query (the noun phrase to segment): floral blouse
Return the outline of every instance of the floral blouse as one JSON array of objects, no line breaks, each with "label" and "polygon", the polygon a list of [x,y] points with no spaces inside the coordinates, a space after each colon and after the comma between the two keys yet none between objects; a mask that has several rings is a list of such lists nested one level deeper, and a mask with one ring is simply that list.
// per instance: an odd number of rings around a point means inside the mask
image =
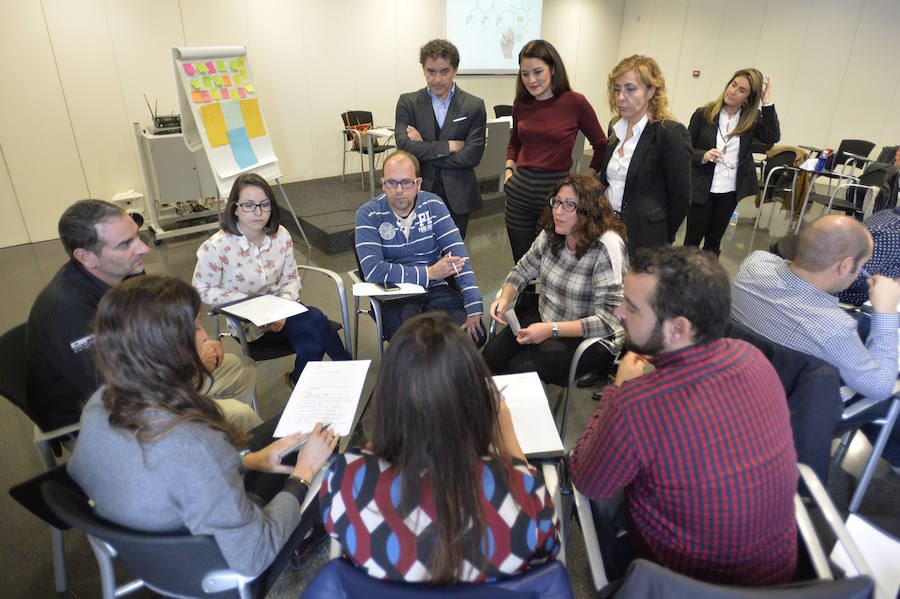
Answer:
[{"label": "floral blouse", "polygon": [[[260,248],[253,244],[243,235],[236,235],[220,230],[204,242],[197,251],[197,261],[191,283],[198,291],[204,303],[214,306],[259,294],[271,294],[298,301],[301,285],[290,235],[282,225],[275,234],[264,238]],[[260,335],[259,330],[251,324],[247,331],[250,341]]]}]

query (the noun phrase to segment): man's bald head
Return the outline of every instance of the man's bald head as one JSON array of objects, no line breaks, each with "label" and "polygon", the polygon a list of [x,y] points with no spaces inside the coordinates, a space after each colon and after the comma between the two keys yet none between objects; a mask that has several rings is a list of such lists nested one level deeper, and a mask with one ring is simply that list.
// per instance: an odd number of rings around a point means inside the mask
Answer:
[{"label": "man's bald head", "polygon": [[827,215],[817,219],[805,227],[798,236],[794,266],[815,273],[824,271],[846,257],[854,257],[854,264],[861,264],[870,252],[872,243],[870,234],[862,224],[850,217],[838,215]]}]

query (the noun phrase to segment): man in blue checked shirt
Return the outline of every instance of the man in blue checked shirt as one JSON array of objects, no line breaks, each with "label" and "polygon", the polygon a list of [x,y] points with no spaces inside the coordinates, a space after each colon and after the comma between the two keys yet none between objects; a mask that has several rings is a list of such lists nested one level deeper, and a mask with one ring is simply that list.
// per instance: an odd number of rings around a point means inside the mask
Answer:
[{"label": "man in blue checked shirt", "polygon": [[[389,340],[404,321],[420,313],[431,311],[445,311],[451,315],[479,346],[485,341],[485,333],[481,322],[482,301],[463,241],[444,202],[435,194],[422,191],[418,160],[410,153],[399,151],[392,154],[385,160],[382,182],[384,193],[361,206],[357,212],[355,237],[357,254],[363,278],[372,283],[415,283],[427,289],[424,295],[382,302],[383,334]],[[446,280],[450,276],[460,290],[452,289]]]}]

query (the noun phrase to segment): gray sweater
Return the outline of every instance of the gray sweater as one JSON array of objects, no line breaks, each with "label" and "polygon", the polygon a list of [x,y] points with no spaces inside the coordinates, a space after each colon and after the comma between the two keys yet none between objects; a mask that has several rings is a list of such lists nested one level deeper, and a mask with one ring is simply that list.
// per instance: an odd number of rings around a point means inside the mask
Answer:
[{"label": "gray sweater", "polygon": [[257,506],[246,495],[238,468],[238,453],[222,433],[197,423],[181,423],[157,441],[140,444],[130,430],[111,426],[101,399],[106,387],[102,387],[90,398],[83,411],[77,444],[68,465],[68,472],[95,503],[97,515],[133,529],[161,532],[186,530],[196,535],[213,535],[229,567],[243,574],[255,577],[268,567],[299,523],[301,515],[297,499],[288,492],[281,491],[264,507]]}]

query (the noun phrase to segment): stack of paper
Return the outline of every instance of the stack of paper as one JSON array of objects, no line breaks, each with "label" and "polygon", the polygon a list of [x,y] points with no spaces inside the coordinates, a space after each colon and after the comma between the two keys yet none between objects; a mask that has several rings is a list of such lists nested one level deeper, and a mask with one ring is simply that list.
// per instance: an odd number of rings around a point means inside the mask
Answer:
[{"label": "stack of paper", "polygon": [[535,371],[525,373],[493,376],[493,380],[510,410],[518,442],[526,457],[560,457],[564,455],[564,448],[555,423],[543,385]]},{"label": "stack of paper", "polygon": [[251,322],[258,327],[308,311],[306,307],[301,303],[277,296],[269,295],[264,295],[245,299],[219,306],[220,311]]}]

